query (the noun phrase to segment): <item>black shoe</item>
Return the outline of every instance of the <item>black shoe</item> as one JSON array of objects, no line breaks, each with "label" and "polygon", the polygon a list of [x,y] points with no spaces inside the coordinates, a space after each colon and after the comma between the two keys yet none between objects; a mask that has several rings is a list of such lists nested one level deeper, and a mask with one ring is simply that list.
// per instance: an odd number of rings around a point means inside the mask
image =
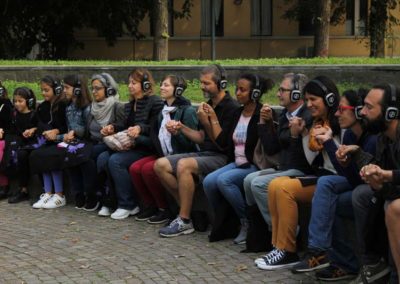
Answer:
[{"label": "black shoe", "polygon": [[316,250],[310,249],[305,255],[299,263],[294,266],[293,265],[292,272],[295,273],[299,273],[308,272],[316,270],[325,268],[329,266],[329,260],[327,256],[326,251]]},{"label": "black shoe", "polygon": [[156,215],[153,216],[146,221],[150,224],[160,224],[168,222],[170,218],[170,213],[166,210],[159,210]]},{"label": "black shoe", "polygon": [[317,279],[324,281],[338,281],[348,279],[352,279],[354,278],[358,275],[356,274],[349,273],[340,268],[333,265],[329,266],[316,272],[315,275]]},{"label": "black shoe", "polygon": [[85,196],[82,194],[77,194],[75,197],[75,208],[78,209],[83,209],[85,205]]},{"label": "black shoe", "polygon": [[100,205],[100,202],[96,199],[88,199],[86,202],[85,206],[83,208],[84,211],[88,211],[89,212],[94,211],[98,209]]},{"label": "black shoe", "polygon": [[299,262],[298,254],[290,252],[287,252],[283,250],[276,249],[274,255],[270,257],[270,258],[263,262],[259,262],[256,264],[258,268],[265,270],[275,270],[293,267],[295,265]]},{"label": "black shoe", "polygon": [[149,219],[155,215],[157,213],[158,209],[154,207],[146,207],[145,209],[138,214],[135,218],[135,220],[140,221],[145,221]]},{"label": "black shoe", "polygon": [[8,196],[9,188],[8,184],[7,186],[0,186],[0,200],[3,199],[7,198]]},{"label": "black shoe", "polygon": [[29,200],[29,196],[27,192],[22,191],[18,191],[15,195],[9,197],[8,199],[8,203],[12,204],[14,203],[18,203],[24,201]]}]

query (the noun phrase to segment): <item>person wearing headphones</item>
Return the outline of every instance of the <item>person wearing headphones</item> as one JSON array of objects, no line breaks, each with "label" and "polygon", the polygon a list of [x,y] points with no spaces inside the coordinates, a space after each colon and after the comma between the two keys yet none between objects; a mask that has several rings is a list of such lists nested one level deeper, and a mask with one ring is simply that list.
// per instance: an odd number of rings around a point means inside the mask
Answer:
[{"label": "person wearing headphones", "polygon": [[132,163],[146,156],[152,155],[153,146],[149,137],[150,133],[150,127],[157,118],[163,106],[163,102],[160,97],[154,95],[154,81],[152,75],[147,69],[141,68],[137,68],[130,73],[128,77],[129,82],[130,102],[125,105],[125,111],[126,119],[104,126],[101,131],[103,136],[111,135],[124,130],[130,138],[134,139],[134,148],[126,151],[120,152],[107,151],[100,154],[97,160],[97,164],[98,172],[108,171],[110,180],[113,182],[117,198],[117,210],[111,214],[111,219],[124,219],[130,216],[139,213],[138,201],[135,195],[128,169]]},{"label": "person wearing headphones", "polygon": [[[359,171],[355,163],[343,163],[337,170],[338,175],[327,175],[319,178],[313,198],[311,215],[308,232],[308,250],[301,262],[293,267],[293,272],[308,272],[317,270],[316,277],[321,280],[341,280],[353,278],[357,275],[359,266],[350,242],[340,240],[341,236],[346,234],[345,227],[340,225],[340,217],[353,218],[351,203],[352,190],[358,185],[363,183],[359,175]],[[366,129],[360,112],[363,106],[363,102],[368,90],[361,89],[358,91],[348,90],[343,93],[336,114],[340,127],[344,131],[342,145],[357,145],[370,154],[375,155],[376,143],[377,136],[369,134]],[[332,139],[324,143],[324,147],[332,159],[336,159],[335,153],[337,148]]]},{"label": "person wearing headphones", "polygon": [[[6,136],[10,129],[12,122],[12,111],[13,107],[12,103],[8,97],[8,93],[6,89],[0,81],[0,170],[4,170],[7,166],[8,161],[6,153]],[[4,173],[0,173],[0,200],[8,197],[9,191],[9,184],[8,177]]]},{"label": "person wearing headphones", "polygon": [[169,218],[168,205],[165,196],[165,191],[153,169],[155,161],[160,157],[181,153],[196,152],[198,146],[181,132],[176,129],[182,124],[194,130],[198,130],[198,121],[195,108],[192,107],[190,101],[183,96],[185,90],[187,86],[183,77],[176,75],[167,75],[162,79],[160,87],[160,95],[164,102],[164,107],[158,116],[157,120],[151,129],[150,137],[156,150],[156,154],[148,156],[133,163],[129,169],[134,187],[140,198],[143,204],[143,210],[134,218],[139,221],[146,221],[151,224],[158,224],[165,223]]},{"label": "person wearing headphones", "polygon": [[247,234],[248,222],[245,211],[245,201],[242,195],[243,187],[243,179],[250,173],[257,171],[257,167],[253,162],[254,151],[259,137],[258,132],[258,125],[260,117],[260,111],[262,107],[260,100],[263,94],[272,88],[273,82],[255,74],[241,74],[236,81],[236,96],[238,103],[242,105],[232,116],[233,126],[228,136],[228,153],[229,163],[225,166],[208,174],[203,181],[203,188],[211,206],[215,212],[220,205],[220,199],[225,198],[235,211],[241,223],[241,229],[238,235],[234,240],[234,244],[241,244],[245,243]]},{"label": "person wearing headphones", "polygon": [[307,76],[303,74],[288,73],[284,75],[276,94],[279,101],[279,105],[284,108],[279,116],[277,130],[273,117],[272,109],[266,102],[260,112],[260,119],[258,128],[260,139],[262,143],[264,151],[267,155],[273,155],[279,152],[279,164],[277,168],[269,168],[249,174],[244,178],[244,189],[246,202],[249,207],[248,212],[252,216],[259,210],[271,232],[272,224],[267,201],[269,184],[275,177],[282,176],[295,176],[312,173],[311,168],[306,159],[302,146],[302,142],[300,137],[295,138],[291,137],[291,127],[290,120],[294,117],[301,117],[306,123],[308,129],[312,123],[312,118],[309,111],[304,103],[302,92],[308,80]]},{"label": "person wearing headphones", "polygon": [[[367,129],[370,133],[378,135],[376,154],[372,155],[356,145],[341,146],[337,152],[338,160],[342,162],[355,161],[360,169],[360,174],[365,183],[356,187],[353,191],[352,197],[358,250],[361,255],[361,268],[357,278],[353,283],[370,283],[378,281],[387,275],[391,271],[387,264],[386,240],[385,222],[389,241],[390,249],[395,266],[392,270],[391,283],[398,283],[398,276],[400,272],[400,247],[399,243],[400,237],[399,223],[400,209],[400,184],[399,180],[400,164],[400,125],[399,121],[400,115],[400,87],[390,84],[379,84],[372,87],[365,99],[361,114],[365,120]],[[385,217],[381,216],[382,208],[385,208]]]},{"label": "person wearing headphones", "polygon": [[[40,197],[38,201],[33,204],[33,208],[47,208],[49,209],[64,206],[66,202],[63,192],[63,176],[59,154],[54,155],[57,142],[61,141],[61,134],[67,132],[68,128],[66,118],[66,109],[67,103],[61,82],[58,78],[48,75],[40,80],[40,86],[44,101],[37,107],[38,123],[37,129],[38,141],[34,150],[29,157],[30,167],[32,174],[41,174],[43,178],[45,192]],[[51,194],[54,188],[55,194]]]},{"label": "person wearing headphones", "polygon": [[268,205],[271,216],[272,224],[272,243],[273,249],[266,255],[262,258],[258,258],[255,262],[258,268],[268,270],[273,270],[291,267],[298,263],[299,259],[296,250],[296,232],[298,224],[298,213],[297,202],[303,202],[310,203],[316,186],[317,177],[325,175],[332,175],[337,173],[336,167],[337,163],[336,159],[332,159],[325,148],[326,142],[332,140],[338,146],[340,142],[340,129],[337,117],[335,116],[339,103],[339,93],[335,84],[328,77],[322,76],[318,76],[307,83],[303,90],[306,103],[313,119],[313,124],[310,130],[306,129],[306,124],[303,119],[296,117],[290,119],[291,128],[290,132],[293,139],[302,138],[303,150],[309,164],[314,167],[313,175],[309,176],[293,178],[294,177],[283,176],[275,178],[270,182],[268,189]]},{"label": "person wearing headphones", "polygon": [[[118,85],[112,76],[108,73],[94,74],[91,79],[91,88],[93,96],[93,100],[89,117],[87,123],[87,128],[89,140],[93,143],[92,154],[91,158],[96,162],[99,155],[103,152],[107,151],[108,147],[103,141],[103,136],[101,132],[102,128],[108,125],[125,119],[124,106],[125,104],[119,101]],[[110,208],[113,207],[113,198],[108,190],[112,187],[106,184],[107,178],[106,174],[103,172],[98,174],[97,183],[97,187],[101,193],[101,202],[102,206],[100,211],[98,212],[99,216],[110,216]],[[86,200],[84,195],[77,195],[76,202],[76,208],[85,208],[85,204]]]},{"label": "person wearing headphones", "polygon": [[[67,170],[68,175],[71,183],[71,193],[75,196],[76,208],[82,208],[86,211],[93,211],[97,209],[99,205],[96,194],[96,165],[94,160],[90,158],[92,145],[87,136],[88,119],[91,109],[92,98],[88,89],[87,80],[81,75],[74,74],[64,77],[63,82],[64,93],[69,104],[66,109],[66,115],[68,131],[59,137],[64,143],[60,144],[68,149],[75,146],[79,145],[81,152],[77,155],[68,155],[68,161],[64,162],[64,166]],[[81,199],[83,204],[79,207]]]},{"label": "person wearing headphones", "polygon": [[225,165],[228,159],[226,149],[229,135],[233,126],[233,115],[239,107],[238,103],[235,101],[225,89],[227,86],[227,79],[225,70],[220,65],[211,65],[202,69],[200,76],[201,88],[205,97],[209,99],[207,103],[201,103],[198,108],[197,115],[200,122],[200,130],[195,130],[182,124],[177,124],[177,130],[181,131],[188,138],[200,146],[200,151],[190,153],[170,155],[157,160],[154,166],[155,171],[160,179],[162,184],[175,199],[180,206],[179,215],[167,226],[160,229],[159,234],[163,237],[172,237],[195,232],[190,217],[193,199],[196,186],[196,182],[201,182],[205,175]]},{"label": "person wearing headphones", "polygon": [[35,109],[36,109],[36,98],[33,91],[26,87],[19,87],[15,89],[13,96],[15,110],[12,116],[13,124],[13,131],[15,135],[15,142],[17,146],[17,174],[19,186],[19,190],[15,191],[8,199],[8,203],[18,203],[29,199],[28,185],[31,174],[30,175],[29,161],[29,157],[33,149],[32,145],[36,143],[37,117]]}]

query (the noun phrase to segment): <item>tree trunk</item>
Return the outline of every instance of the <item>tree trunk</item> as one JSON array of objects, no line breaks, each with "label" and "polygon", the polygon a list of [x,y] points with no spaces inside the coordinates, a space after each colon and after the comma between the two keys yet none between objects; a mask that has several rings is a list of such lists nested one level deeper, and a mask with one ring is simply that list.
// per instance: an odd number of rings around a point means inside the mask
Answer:
[{"label": "tree trunk", "polygon": [[331,0],[318,0],[318,8],[315,20],[314,49],[314,57],[327,57],[329,53],[329,34],[331,11]]},{"label": "tree trunk", "polygon": [[153,60],[160,61],[168,61],[168,40],[169,36],[168,31],[168,0],[153,0],[154,6],[153,5],[154,13],[154,28],[153,51]]},{"label": "tree trunk", "polygon": [[384,1],[380,0],[372,0],[371,5],[369,21],[370,48],[370,57],[385,57],[385,35],[386,27],[388,19],[388,5],[387,0]]}]

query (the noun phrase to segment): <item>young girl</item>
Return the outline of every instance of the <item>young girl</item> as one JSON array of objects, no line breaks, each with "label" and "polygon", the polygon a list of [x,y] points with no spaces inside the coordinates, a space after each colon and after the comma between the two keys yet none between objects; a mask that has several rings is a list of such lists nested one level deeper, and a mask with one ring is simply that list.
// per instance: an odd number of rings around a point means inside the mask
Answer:
[{"label": "young girl", "polygon": [[[66,109],[66,113],[68,132],[62,135],[62,141],[68,144],[79,142],[81,146],[85,145],[85,147],[90,148],[89,155],[93,146],[86,141],[87,127],[87,123],[90,112],[90,106],[92,99],[89,93],[87,85],[87,81],[83,79],[80,75],[69,75],[64,78],[64,93],[69,104]],[[76,156],[74,161],[70,161],[64,164],[67,168],[76,202],[76,208],[82,208],[87,211],[95,211],[99,205],[96,196],[95,188],[96,174],[96,163],[88,156],[80,158]],[[80,200],[84,201],[80,204],[78,204]],[[67,166],[73,163],[72,167]]]},{"label": "young girl", "polygon": [[37,129],[37,116],[35,111],[36,105],[36,99],[32,90],[25,87],[20,87],[15,90],[13,95],[15,111],[13,115],[13,126],[18,144],[17,157],[17,169],[19,185],[19,190],[13,195],[9,197],[8,202],[11,203],[17,203],[29,199],[28,188],[28,184],[30,176],[29,157],[33,149],[31,146],[37,142],[35,134]]},{"label": "young girl", "polygon": [[[30,158],[30,165],[32,174],[43,174],[43,179],[45,192],[36,203],[33,204],[33,208],[45,208],[49,209],[64,206],[66,202],[63,192],[62,171],[60,168],[60,161],[59,157],[54,149],[56,144],[62,140],[61,133],[67,133],[66,114],[65,110],[66,106],[65,96],[63,93],[63,87],[59,79],[51,76],[45,76],[40,82],[40,86],[44,101],[39,105],[37,110],[38,120],[38,127],[37,132],[43,145],[39,148],[31,153]],[[54,186],[55,194],[51,194]]]},{"label": "young girl", "polygon": [[190,101],[183,97],[183,93],[186,88],[186,81],[181,77],[173,75],[168,75],[162,81],[160,88],[160,95],[164,100],[164,107],[159,115],[155,125],[152,129],[150,137],[157,151],[157,155],[148,156],[133,163],[129,169],[134,186],[143,203],[144,210],[136,216],[136,220],[141,221],[146,221],[151,224],[158,224],[166,222],[169,216],[164,190],[153,168],[154,164],[158,157],[187,152],[197,152],[196,144],[187,138],[182,132],[178,131],[176,123],[182,123],[188,127],[197,130],[198,126],[198,121],[195,109],[191,105]]},{"label": "young girl", "polygon": [[3,172],[8,162],[7,156],[5,152],[6,144],[6,135],[10,129],[11,125],[12,103],[8,98],[8,94],[6,89],[0,81],[0,199],[5,199],[8,195],[9,185],[8,178]]}]

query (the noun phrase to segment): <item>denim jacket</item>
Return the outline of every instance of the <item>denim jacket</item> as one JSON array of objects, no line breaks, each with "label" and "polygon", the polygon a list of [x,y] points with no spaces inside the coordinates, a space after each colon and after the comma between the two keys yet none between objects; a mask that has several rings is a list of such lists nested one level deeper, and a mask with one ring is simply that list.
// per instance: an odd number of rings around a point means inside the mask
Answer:
[{"label": "denim jacket", "polygon": [[[68,131],[74,130],[75,134],[76,137],[81,139],[85,136],[86,130],[86,126],[87,120],[90,114],[90,105],[89,105],[84,108],[77,108],[76,104],[72,103],[67,106],[66,111],[66,119],[67,123]],[[61,134],[57,136],[58,140],[62,141],[65,134]]]}]

